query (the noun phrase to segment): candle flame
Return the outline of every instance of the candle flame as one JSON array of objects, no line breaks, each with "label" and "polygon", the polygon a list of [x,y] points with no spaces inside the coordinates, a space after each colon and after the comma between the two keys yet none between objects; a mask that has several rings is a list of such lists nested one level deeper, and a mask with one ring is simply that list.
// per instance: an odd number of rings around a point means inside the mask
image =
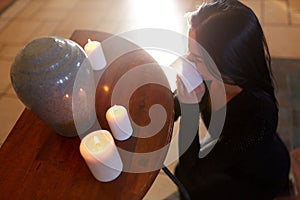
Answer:
[{"label": "candle flame", "polygon": [[65,98],[69,99],[67,98],[69,98],[69,94],[65,94]]},{"label": "candle flame", "polygon": [[90,38],[88,39],[88,43],[92,42]]},{"label": "candle flame", "polygon": [[101,143],[100,142],[100,141],[98,137],[96,136],[94,136],[93,138],[94,140],[94,142],[96,145]]}]

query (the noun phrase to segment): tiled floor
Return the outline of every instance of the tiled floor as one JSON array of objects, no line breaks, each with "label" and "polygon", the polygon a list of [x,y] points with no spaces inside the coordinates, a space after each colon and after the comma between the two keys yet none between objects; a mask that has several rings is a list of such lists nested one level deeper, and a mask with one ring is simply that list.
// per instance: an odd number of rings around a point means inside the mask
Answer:
[{"label": "tiled floor", "polygon": [[[118,33],[139,28],[161,28],[168,29],[182,33],[186,33],[186,24],[184,18],[182,17],[184,13],[193,9],[203,1],[199,0],[114,0],[49,0],[45,1],[41,0],[17,0],[13,5],[0,16],[0,126],[0,147],[3,142],[24,108],[23,104],[19,101],[13,90],[10,82],[9,73],[10,67],[17,52],[26,44],[34,38],[45,36],[55,35],[68,38],[75,29],[89,29],[100,30],[113,33]],[[259,18],[263,26],[270,49],[272,57],[292,59],[290,58],[300,59],[300,0],[242,0],[253,9]],[[145,198],[150,200],[155,199],[164,199],[173,194],[177,189],[162,171]],[[286,115],[283,115],[288,122],[292,117],[296,122],[297,128],[299,131],[299,124],[300,114],[286,110]],[[170,199],[177,199],[176,195],[167,198]],[[285,99],[285,92],[282,96],[283,102]],[[293,78],[289,81],[295,81]]]}]

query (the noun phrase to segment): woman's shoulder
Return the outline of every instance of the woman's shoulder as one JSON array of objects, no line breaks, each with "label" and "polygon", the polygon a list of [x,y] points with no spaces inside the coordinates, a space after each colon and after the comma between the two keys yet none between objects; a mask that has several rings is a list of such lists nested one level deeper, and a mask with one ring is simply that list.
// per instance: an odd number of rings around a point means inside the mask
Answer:
[{"label": "woman's shoulder", "polygon": [[264,91],[260,89],[252,88],[254,89],[243,89],[239,95],[237,95],[235,99],[231,102],[227,106],[228,109],[232,108],[238,112],[246,112],[249,114],[253,113],[252,114],[269,117],[271,115],[275,115],[278,113],[277,104],[271,96],[271,95]]},{"label": "woman's shoulder", "polygon": [[277,110],[277,104],[275,100],[274,99],[271,95],[263,90],[254,88],[255,89],[250,89],[248,92],[249,97],[253,97],[252,98],[260,107],[264,107],[272,109]]},{"label": "woman's shoulder", "polygon": [[226,137],[231,138],[235,137],[239,138],[243,137],[246,142],[242,144],[250,144],[249,141],[251,140],[255,141],[255,138],[265,137],[266,135],[273,136],[276,130],[278,123],[278,115],[277,104],[269,94],[261,90],[257,89],[246,89],[241,92],[231,104],[227,106],[225,123],[222,134],[223,134],[223,138]]}]

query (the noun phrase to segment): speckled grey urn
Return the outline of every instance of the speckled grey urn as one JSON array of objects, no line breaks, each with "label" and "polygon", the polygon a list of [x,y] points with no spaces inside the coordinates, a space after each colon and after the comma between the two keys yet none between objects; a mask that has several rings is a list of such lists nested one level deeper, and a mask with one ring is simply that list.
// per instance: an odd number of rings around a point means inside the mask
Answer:
[{"label": "speckled grey urn", "polygon": [[[27,44],[17,55],[11,67],[11,79],[13,87],[19,98],[25,105],[29,109],[59,134],[68,137],[77,136],[78,131],[75,127],[80,127],[82,131],[89,129],[94,124],[95,118],[95,102],[94,98],[95,93],[92,67],[83,49],[76,42],[66,39],[52,36],[54,37],[44,37],[36,39]],[[77,126],[75,126],[74,117],[74,106],[76,106],[76,119]]]}]

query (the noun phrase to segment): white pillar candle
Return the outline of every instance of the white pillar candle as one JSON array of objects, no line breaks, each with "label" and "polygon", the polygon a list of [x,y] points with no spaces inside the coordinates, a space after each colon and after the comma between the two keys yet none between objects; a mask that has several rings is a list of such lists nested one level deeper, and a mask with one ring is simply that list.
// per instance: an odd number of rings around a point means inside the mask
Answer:
[{"label": "white pillar candle", "polygon": [[84,47],[84,49],[87,55],[89,60],[91,63],[93,69],[95,70],[99,70],[103,69],[106,65],[107,64],[106,61],[101,44],[100,42],[96,41],[92,41],[89,39],[87,44]]},{"label": "white pillar candle", "polygon": [[118,140],[122,141],[127,139],[132,135],[133,131],[129,118],[127,111],[124,106],[119,105],[115,105],[113,106],[107,110],[106,115],[107,120],[110,128],[114,137]]},{"label": "white pillar candle", "polygon": [[93,175],[96,179],[102,182],[108,182],[113,180],[117,178],[121,173],[123,166],[121,159],[113,139],[112,135],[108,131],[104,130],[98,130],[100,131],[95,131],[89,134],[82,139],[80,146],[80,152],[85,161]]}]

